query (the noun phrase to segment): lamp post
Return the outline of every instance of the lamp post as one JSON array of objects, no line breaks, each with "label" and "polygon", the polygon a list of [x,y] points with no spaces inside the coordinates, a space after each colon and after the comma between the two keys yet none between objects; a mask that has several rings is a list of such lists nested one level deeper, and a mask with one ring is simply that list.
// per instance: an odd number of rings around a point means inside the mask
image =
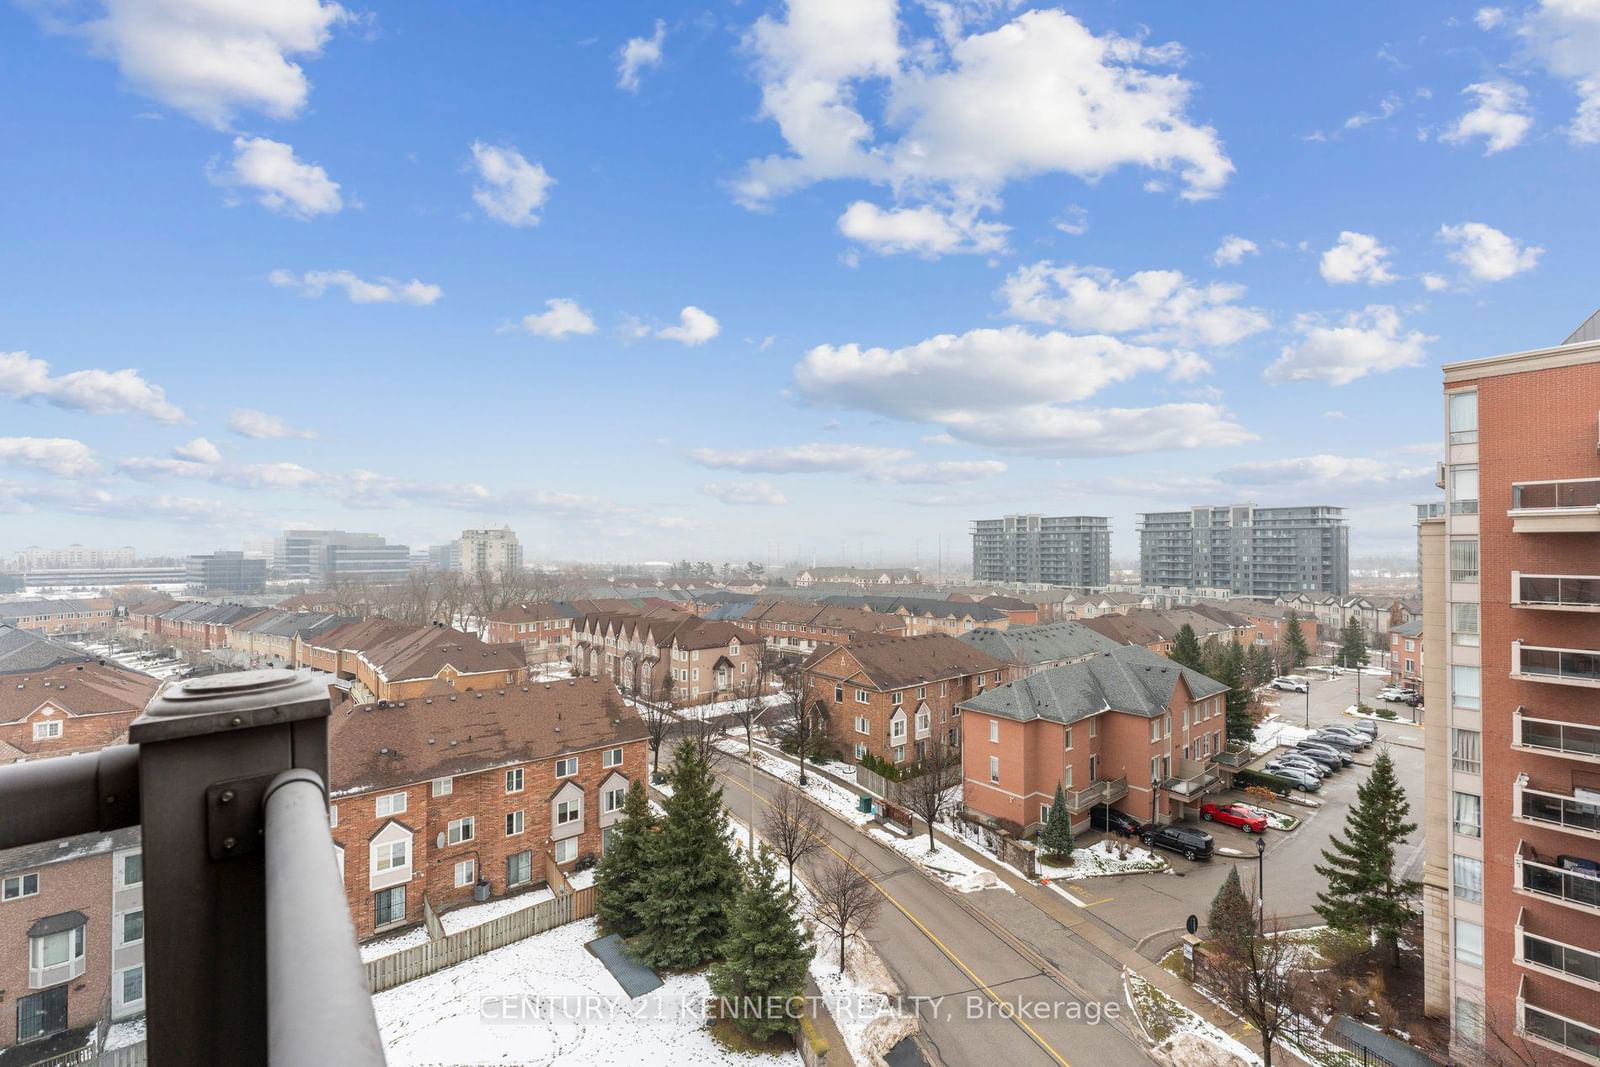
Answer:
[{"label": "lamp post", "polygon": [[1266,848],[1264,837],[1257,837],[1256,844],[1258,855],[1258,905],[1259,921],[1261,932],[1264,936],[1264,855]]},{"label": "lamp post", "polygon": [[1306,677],[1306,716],[1305,725],[1309,730],[1310,696],[1311,682],[1308,674]]}]

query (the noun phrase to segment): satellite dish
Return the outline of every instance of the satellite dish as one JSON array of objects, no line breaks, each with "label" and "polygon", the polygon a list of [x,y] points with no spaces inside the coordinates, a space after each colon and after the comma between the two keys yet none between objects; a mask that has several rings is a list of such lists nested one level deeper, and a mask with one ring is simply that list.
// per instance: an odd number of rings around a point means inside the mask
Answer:
[{"label": "satellite dish", "polygon": [[1187,932],[1191,935],[1196,934],[1198,929],[1198,919],[1196,915],[1190,914],[1186,921],[1186,926]]},{"label": "satellite dish", "polygon": [[[436,848],[443,849],[446,844],[446,837],[445,833],[441,832],[437,835],[436,844]],[[1192,924],[1194,917],[1191,915],[1191,924]],[[1193,931],[1191,928],[1191,934]]]}]

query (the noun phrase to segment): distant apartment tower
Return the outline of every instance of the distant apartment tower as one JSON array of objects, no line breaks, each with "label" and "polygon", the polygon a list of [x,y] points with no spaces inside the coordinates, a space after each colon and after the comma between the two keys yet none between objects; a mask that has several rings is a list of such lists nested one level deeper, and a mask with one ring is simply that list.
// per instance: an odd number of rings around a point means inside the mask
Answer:
[{"label": "distant apartment tower", "polygon": [[243,594],[264,593],[266,579],[267,563],[265,559],[248,557],[241,551],[219,551],[209,554],[188,556],[186,563],[187,585],[196,589]]},{"label": "distant apartment tower", "polygon": [[30,547],[17,553],[11,562],[13,569],[21,572],[87,569],[125,568],[134,566],[135,554],[133,547],[103,548],[90,548],[75,544],[62,548],[50,548]]},{"label": "distant apartment tower", "polygon": [[323,585],[338,580],[363,579],[382,582],[404,580],[410,572],[410,548],[405,545],[390,545],[381,535],[333,530],[298,530],[287,532],[276,540],[274,550],[274,570],[280,578]]},{"label": "distant apartment tower", "polygon": [[1600,1064],[1600,703],[1600,457],[1597,453],[1597,414],[1600,410],[1600,336],[1579,333],[1560,346],[1444,366],[1443,513],[1418,515],[1423,552],[1424,628],[1429,648],[1423,669],[1428,711],[1424,781],[1424,1008],[1451,1021],[1453,1063]]},{"label": "distant apartment tower", "polygon": [[1092,516],[1047,516],[1028,514],[972,522],[973,557],[973,576],[975,581],[1039,583],[1084,588],[1104,588],[1110,581],[1110,535],[1109,518]]},{"label": "distant apartment tower", "polygon": [[1139,518],[1141,584],[1159,586],[1223,588],[1245,597],[1273,597],[1301,592],[1348,593],[1349,572],[1348,530],[1340,506],[1264,507],[1242,504],[1229,506],[1197,506],[1183,511],[1144,513]]},{"label": "distant apartment tower", "polygon": [[456,567],[471,575],[486,573],[497,575],[514,573],[522,567],[522,550],[515,533],[508,526],[498,529],[465,529],[456,543]]}]

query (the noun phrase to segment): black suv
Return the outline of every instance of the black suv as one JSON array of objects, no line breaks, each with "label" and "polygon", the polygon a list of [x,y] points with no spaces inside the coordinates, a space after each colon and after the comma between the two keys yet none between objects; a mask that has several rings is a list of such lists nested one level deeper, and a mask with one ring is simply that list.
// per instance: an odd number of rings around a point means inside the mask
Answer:
[{"label": "black suv", "polygon": [[1090,822],[1092,828],[1103,832],[1114,833],[1129,837],[1138,836],[1142,827],[1137,819],[1119,810],[1102,805],[1096,805],[1091,808]]},{"label": "black suv", "polygon": [[1204,831],[1180,825],[1155,826],[1151,825],[1143,828],[1140,836],[1146,846],[1165,848],[1179,853],[1189,860],[1212,859],[1214,843],[1212,836]]}]

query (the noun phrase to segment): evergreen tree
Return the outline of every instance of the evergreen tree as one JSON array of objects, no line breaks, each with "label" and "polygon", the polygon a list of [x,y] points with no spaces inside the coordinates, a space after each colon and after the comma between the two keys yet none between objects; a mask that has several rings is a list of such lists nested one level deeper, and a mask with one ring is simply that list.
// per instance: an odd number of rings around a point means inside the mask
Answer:
[{"label": "evergreen tree", "polygon": [[1222,950],[1237,959],[1246,955],[1253,939],[1258,933],[1254,909],[1242,889],[1237,867],[1233,866],[1212,901],[1207,921],[1207,930],[1211,940],[1217,943]]},{"label": "evergreen tree", "polygon": [[669,777],[673,793],[664,803],[666,815],[650,854],[654,864],[646,881],[647,894],[640,906],[642,929],[639,937],[641,958],[653,969],[681,970],[696,967],[713,958],[728,927],[729,913],[739,887],[739,873],[724,828],[722,794],[696,745],[684,742],[677,747]]},{"label": "evergreen tree", "polygon": [[1168,657],[1175,662],[1193,669],[1201,669],[1202,653],[1198,639],[1192,626],[1186,622],[1180,628],[1175,637],[1173,648]]},{"label": "evergreen tree", "polygon": [[770,1010],[801,994],[813,947],[812,939],[799,923],[797,898],[794,890],[778,881],[776,857],[763,845],[746,866],[742,886],[730,916],[728,932],[721,946],[721,961],[712,967],[709,977],[711,992],[727,1004],[736,1027],[763,1042],[777,1034],[792,1032],[796,1022],[784,1010]]},{"label": "evergreen tree", "polygon": [[1230,688],[1225,696],[1226,736],[1228,740],[1249,740],[1254,736],[1255,722],[1251,709],[1252,694],[1251,679],[1248,675],[1245,649],[1238,640],[1234,638],[1218,658],[1217,673],[1210,676]]},{"label": "evergreen tree", "polygon": [[1358,616],[1352,614],[1341,631],[1340,662],[1347,667],[1357,667],[1367,665],[1370,659],[1364,629]]},{"label": "evergreen tree", "polygon": [[1396,776],[1387,750],[1380,752],[1366,780],[1359,787],[1356,802],[1348,812],[1344,837],[1334,836],[1322,856],[1327,863],[1314,869],[1327,880],[1327,890],[1319,895],[1315,910],[1334,928],[1373,936],[1390,945],[1395,966],[1399,965],[1399,938],[1403,929],[1419,915],[1411,903],[1420,894],[1421,883],[1400,878],[1394,866],[1397,846],[1418,828],[1415,823],[1406,821],[1411,807]]},{"label": "evergreen tree", "polygon": [[1282,664],[1282,669],[1287,672],[1295,670],[1304,664],[1309,656],[1309,648],[1297,614],[1292,610],[1288,613],[1284,638],[1284,659],[1287,661]]},{"label": "evergreen tree", "polygon": [[1200,672],[1208,677],[1220,680],[1220,674],[1225,668],[1223,661],[1226,653],[1216,636],[1212,635],[1207,638],[1201,648],[1201,655],[1199,664],[1197,668]]},{"label": "evergreen tree", "polygon": [[621,821],[617,823],[596,871],[595,890],[596,913],[607,930],[630,938],[642,930],[641,907],[649,892],[649,878],[653,863],[652,853],[659,825],[642,782],[635,780],[628,791]]},{"label": "evergreen tree", "polygon": [[1271,650],[1267,644],[1252,644],[1247,654],[1247,672],[1250,683],[1254,686],[1264,685],[1271,681],[1274,675],[1274,667]]},{"label": "evergreen tree", "polygon": [[1046,855],[1061,859],[1069,859],[1075,846],[1071,824],[1071,814],[1067,806],[1062,785],[1058,783],[1048,817],[1040,832],[1039,841]]}]

